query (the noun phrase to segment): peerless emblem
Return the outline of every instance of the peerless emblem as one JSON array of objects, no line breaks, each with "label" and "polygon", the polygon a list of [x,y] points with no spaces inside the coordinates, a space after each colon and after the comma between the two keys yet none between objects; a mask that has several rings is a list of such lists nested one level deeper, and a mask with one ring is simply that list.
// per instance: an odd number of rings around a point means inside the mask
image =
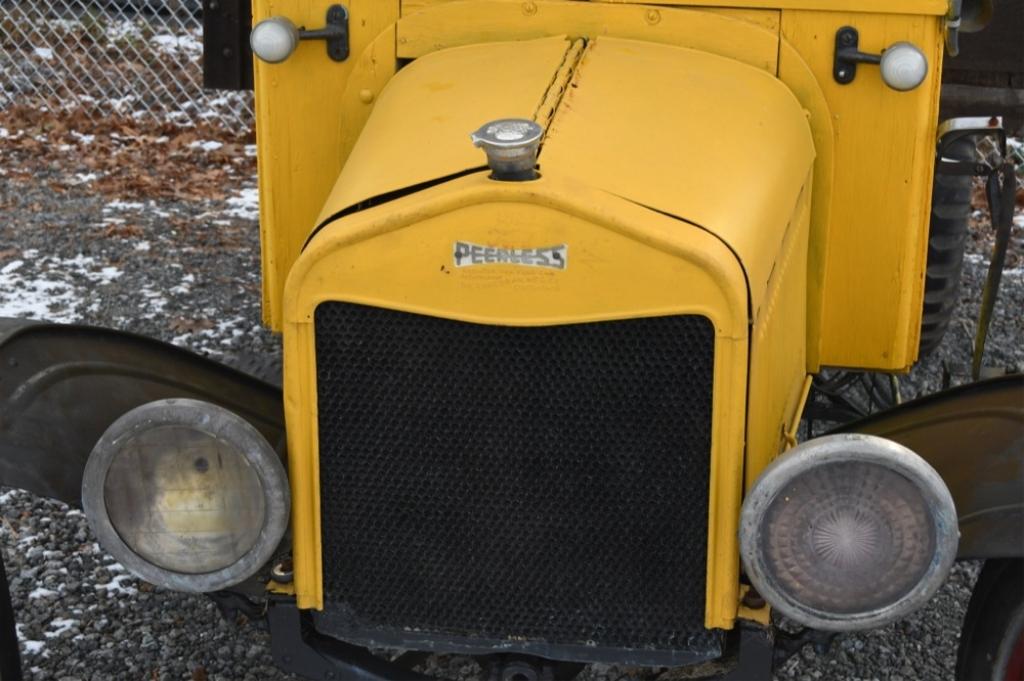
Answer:
[{"label": "peerless emblem", "polygon": [[564,270],[567,266],[567,244],[539,248],[507,249],[456,241],[454,245],[454,263],[456,267],[464,267],[476,265],[499,264],[508,264]]}]

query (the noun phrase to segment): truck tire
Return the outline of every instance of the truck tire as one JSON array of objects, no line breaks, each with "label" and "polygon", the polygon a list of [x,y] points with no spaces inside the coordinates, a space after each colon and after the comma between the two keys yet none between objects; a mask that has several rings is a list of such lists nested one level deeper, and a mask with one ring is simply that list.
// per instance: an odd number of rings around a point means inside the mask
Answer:
[{"label": "truck tire", "polygon": [[[960,281],[971,206],[972,178],[966,175],[953,175],[936,173],[934,177],[928,246],[927,264],[919,349],[919,357],[923,358],[937,348],[945,334],[959,300]],[[968,161],[974,159],[975,145],[972,138],[964,138],[952,143],[945,153],[945,157]]]},{"label": "truck tire", "polygon": [[956,672],[957,681],[1009,681],[1021,679],[1024,672],[1024,559],[991,559],[986,561],[973,591],[961,633]]}]

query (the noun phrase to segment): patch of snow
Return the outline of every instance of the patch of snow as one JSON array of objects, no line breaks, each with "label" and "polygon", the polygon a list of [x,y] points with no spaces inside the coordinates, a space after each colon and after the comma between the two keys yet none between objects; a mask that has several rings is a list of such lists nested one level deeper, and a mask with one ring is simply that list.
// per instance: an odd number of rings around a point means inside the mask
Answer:
[{"label": "patch of snow", "polygon": [[[973,253],[964,253],[964,260],[972,264],[978,265],[984,268],[988,268],[991,261],[990,257],[984,255]],[[1013,268],[1005,268],[1002,273],[1004,280],[1009,277],[1024,277],[1024,266]]]},{"label": "patch of snow", "polygon": [[23,640],[21,642],[26,653],[30,655],[37,655],[44,651],[45,643],[44,641]]},{"label": "patch of snow", "polygon": [[[111,98],[107,100],[107,104],[116,112],[121,113],[130,108],[139,99],[133,95],[125,95],[124,97],[118,98]],[[145,115],[146,115],[146,112],[139,112]]]},{"label": "patch of snow", "polygon": [[214,151],[223,147],[223,143],[213,140],[198,140],[189,144],[189,148],[195,149],[198,148],[206,152]]},{"label": "patch of snow", "polygon": [[134,250],[141,252],[150,251],[151,246],[149,241],[144,240],[139,242],[134,245]]},{"label": "patch of snow", "polygon": [[129,40],[143,40],[143,34],[140,26],[130,20],[124,20],[122,21],[112,21],[107,25],[105,30],[106,36],[110,41]]},{"label": "patch of snow", "polygon": [[75,31],[82,28],[82,24],[80,21],[72,19],[48,19],[48,26],[54,28],[58,28],[66,32],[69,31]]},{"label": "patch of snow", "polygon": [[222,213],[229,217],[251,220],[257,220],[259,216],[259,200],[258,189],[254,187],[243,188],[237,196],[229,197],[226,202],[229,207]]},{"label": "patch of snow", "polygon": [[104,206],[103,211],[106,212],[118,210],[125,211],[132,211],[143,210],[145,207],[145,203],[139,202],[123,201],[119,199],[115,199]]},{"label": "patch of snow", "polygon": [[243,317],[237,317],[224,321],[218,322],[215,327],[182,334],[171,339],[171,343],[182,347],[186,347],[194,351],[207,353],[216,356],[223,354],[223,346],[229,346],[234,339],[251,331],[248,321]]},{"label": "patch of snow", "polygon": [[254,144],[247,144],[244,148],[244,152],[246,156],[251,157],[255,157],[257,153],[257,146]]},{"label": "patch of snow", "polygon": [[[49,651],[45,650],[45,641],[36,641],[27,639],[22,630],[22,623],[16,623],[16,635],[26,653],[30,655],[41,655],[44,657],[49,657]],[[32,667],[33,674],[37,673],[38,667]]]},{"label": "patch of snow", "polygon": [[9,132],[6,128],[2,127],[0,127],[0,139],[4,139],[10,137],[10,133]]},{"label": "patch of snow", "polygon": [[33,47],[33,53],[38,57],[45,60],[52,60],[54,56],[52,48],[37,47]]},{"label": "patch of snow", "polygon": [[152,319],[162,313],[168,303],[168,299],[164,296],[162,291],[158,291],[154,290],[148,286],[145,286],[139,291],[145,300],[145,306],[146,312],[141,317],[145,319]]},{"label": "patch of snow", "polygon": [[78,320],[78,315],[71,309],[79,298],[75,291],[64,281],[57,278],[42,277],[26,278],[0,273],[0,316],[26,318],[70,323]]},{"label": "patch of snow", "polygon": [[181,277],[180,283],[167,291],[172,294],[183,295],[190,293],[190,285],[195,282],[195,277],[191,274],[186,274]]},{"label": "patch of snow", "polygon": [[[71,323],[79,320],[80,316],[76,310],[78,304],[92,297],[92,285],[110,283],[124,274],[115,266],[99,266],[93,257],[80,254],[74,258],[45,257],[35,262],[34,273],[27,273],[21,264],[10,263],[0,270],[0,316],[27,318]],[[22,255],[27,260],[35,258],[37,252],[24,251]]]},{"label": "patch of snow", "polygon": [[[111,579],[111,581],[105,584],[100,584],[93,586],[97,590],[104,590],[110,593],[121,595],[133,596],[137,593],[137,589],[133,587],[123,585],[122,582],[133,579],[132,575],[126,574],[118,574]],[[109,565],[107,569],[112,569]]]},{"label": "patch of snow", "polygon": [[0,270],[0,274],[8,274],[17,270],[25,263],[21,260],[14,260],[6,265]]},{"label": "patch of snow", "polygon": [[99,177],[94,173],[89,173],[85,174],[81,173],[76,173],[74,180],[71,184],[83,184],[95,181]]},{"label": "patch of snow", "polygon": [[92,280],[102,283],[109,283],[121,277],[123,273],[116,267],[112,266],[108,266],[100,269],[98,273],[93,273],[96,278]]},{"label": "patch of snow", "polygon": [[162,33],[154,35],[149,39],[150,43],[156,46],[158,50],[167,54],[171,54],[183,52],[193,54],[197,56],[202,53],[203,47],[201,39],[198,32],[193,31],[188,33],[175,35]]},{"label": "patch of snow", "polygon": [[44,632],[44,637],[49,638],[56,638],[79,624],[79,621],[74,619],[56,618],[49,623],[50,631]]},{"label": "patch of snow", "polygon": [[76,131],[72,130],[70,133],[72,137],[73,137],[81,143],[87,145],[92,143],[95,139],[95,134],[88,134],[80,133]]},{"label": "patch of snow", "polygon": [[38,587],[28,594],[28,599],[42,599],[58,597],[60,595],[59,592],[48,589],[44,587]]}]

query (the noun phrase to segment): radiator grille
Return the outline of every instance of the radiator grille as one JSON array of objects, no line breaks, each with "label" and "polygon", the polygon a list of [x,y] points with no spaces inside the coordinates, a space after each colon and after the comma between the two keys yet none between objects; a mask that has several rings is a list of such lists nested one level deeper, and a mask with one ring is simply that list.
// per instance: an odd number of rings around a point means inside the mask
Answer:
[{"label": "radiator grille", "polygon": [[325,608],[350,631],[416,632],[417,636],[576,644],[600,648],[682,649],[703,636],[714,331],[705,316],[671,316],[534,328],[480,325],[340,302],[321,303],[315,314],[320,463],[322,549]]}]

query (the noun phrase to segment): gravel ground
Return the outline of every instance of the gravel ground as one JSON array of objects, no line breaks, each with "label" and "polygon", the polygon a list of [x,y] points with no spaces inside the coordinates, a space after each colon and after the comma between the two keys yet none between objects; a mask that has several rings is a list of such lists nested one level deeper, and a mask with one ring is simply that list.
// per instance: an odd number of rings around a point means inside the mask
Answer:
[{"label": "gravel ground", "polygon": [[[0,240],[0,316],[23,316],[114,327],[153,336],[229,362],[238,355],[279,354],[279,340],[260,326],[258,238],[252,157],[248,141],[132,129],[116,133],[117,127],[86,132],[41,124],[25,132],[0,118]],[[255,622],[224,620],[208,599],[163,591],[131,576],[98,547],[80,511],[17,490],[0,494],[0,540],[17,612],[25,673],[37,679],[293,679],[272,667],[265,634]],[[975,564],[961,564],[928,607],[908,619],[876,631],[840,636],[829,652],[820,656],[808,646],[778,671],[778,679],[938,679],[952,676],[959,628],[978,568]],[[977,306],[992,238],[980,214],[964,271],[961,307],[942,348],[900,380],[905,396],[937,388],[944,365],[961,375],[967,366]],[[986,365],[1024,367],[1024,268],[1020,261],[1022,224],[1014,233],[1014,266],[1004,274],[1003,291],[991,331]],[[480,669],[466,658],[431,658],[427,668],[461,679],[477,678]],[[594,665],[581,678],[598,681],[651,678],[648,672]],[[26,136],[36,138],[42,150],[25,143]],[[114,159],[96,166],[98,155]]]}]

